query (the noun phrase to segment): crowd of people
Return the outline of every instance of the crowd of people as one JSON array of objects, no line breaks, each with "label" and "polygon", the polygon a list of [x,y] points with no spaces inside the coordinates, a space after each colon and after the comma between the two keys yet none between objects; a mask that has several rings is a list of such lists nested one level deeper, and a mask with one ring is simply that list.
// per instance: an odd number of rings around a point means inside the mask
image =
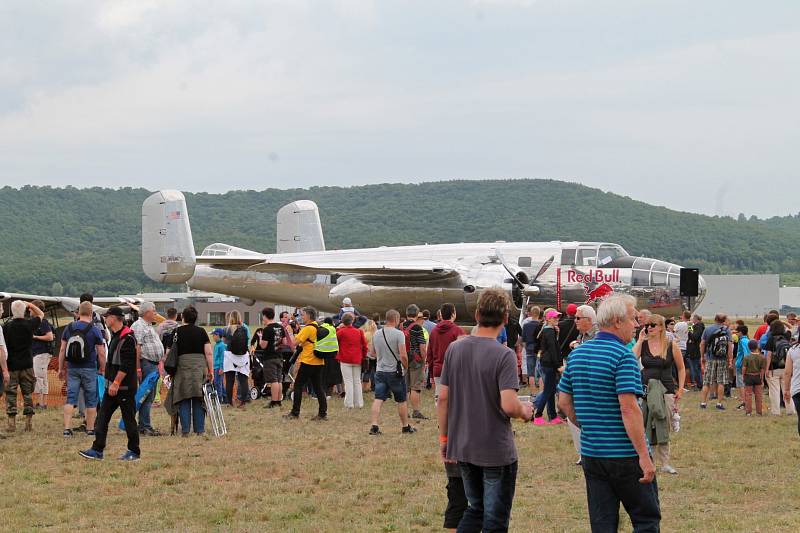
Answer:
[{"label": "crowd of people", "polygon": [[[159,315],[151,302],[131,307],[139,317],[131,323],[122,308],[112,306],[100,317],[89,294],[83,295],[75,317],[57,340],[58,377],[66,383],[63,436],[69,439],[79,429],[94,437],[91,447],[79,453],[89,459],[103,459],[109,424],[117,408],[121,411],[128,447],[119,459],[129,461],[141,458],[140,437],[161,435],[151,422],[152,405],[162,405],[173,419],[172,434],[205,434],[204,384],[211,382],[222,405],[243,409],[259,396],[270,398],[263,407],[280,410],[288,398],[292,408],[283,417],[299,419],[304,399],[316,399],[315,422],[328,421],[328,399],[340,394],[345,409],[363,409],[365,391],[374,393],[367,435],[380,436],[383,402],[395,400],[402,435],[417,432],[411,421],[428,419],[420,401],[426,390],[433,389],[448,496],[444,527],[461,531],[507,530],[515,488],[518,461],[510,419],[518,418],[540,427],[567,425],[585,475],[590,522],[593,531],[617,531],[619,503],[628,511],[636,531],[658,531],[660,516],[656,470],[673,475],[678,473],[670,457],[670,436],[681,429],[680,404],[686,391],[699,390],[702,410],[713,400],[718,411],[726,410],[726,398],[734,398],[746,416],[765,414],[763,389],[767,388],[771,414],[797,415],[800,435],[800,352],[797,315],[768,312],[751,337],[748,326],[718,313],[711,324],[687,312],[673,319],[635,308],[635,299],[622,295],[609,296],[597,307],[569,304],[564,311],[529,305],[521,323],[511,318],[512,304],[504,291],[491,289],[481,293],[471,336],[456,324],[456,306],[444,303],[435,316],[411,303],[403,312],[388,310],[384,316],[362,316],[347,297],[337,315],[323,319],[313,306],[279,314],[271,307],[263,308],[260,326],[252,332],[237,311],[229,312],[226,325],[209,332],[197,325],[197,311],[191,306]],[[11,303],[11,317],[0,330],[0,356],[9,433],[17,432],[18,392],[23,396],[24,431],[31,431],[34,413],[46,408],[47,372],[56,331],[44,317],[42,301]],[[85,421],[77,430],[72,427],[76,407]],[[165,398],[161,399],[161,382],[169,385]]]}]

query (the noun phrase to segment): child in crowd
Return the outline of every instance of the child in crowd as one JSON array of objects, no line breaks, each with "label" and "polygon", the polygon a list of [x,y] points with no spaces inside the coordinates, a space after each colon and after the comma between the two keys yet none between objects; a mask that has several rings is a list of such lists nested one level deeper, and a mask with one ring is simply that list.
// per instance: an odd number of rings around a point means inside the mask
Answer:
[{"label": "child in crowd", "polygon": [[226,400],[226,394],[224,386],[224,372],[223,368],[224,356],[227,347],[224,341],[225,332],[224,328],[217,328],[211,333],[215,344],[214,345],[213,364],[214,384],[220,403],[224,404]]},{"label": "child in crowd", "polygon": [[766,360],[762,355],[758,345],[758,341],[753,339],[748,342],[749,353],[743,358],[742,365],[742,370],[744,385],[744,398],[746,415],[751,417],[752,411],[752,398],[755,394],[756,413],[760,416],[762,415],[762,405],[763,381],[766,368]]},{"label": "child in crowd", "polygon": [[744,387],[745,387],[742,368],[744,358],[749,352],[749,340],[748,335],[749,331],[747,325],[737,323],[742,321],[737,321],[736,331],[738,335],[738,339],[735,363],[735,383],[740,403],[737,409],[743,409],[745,404]]}]

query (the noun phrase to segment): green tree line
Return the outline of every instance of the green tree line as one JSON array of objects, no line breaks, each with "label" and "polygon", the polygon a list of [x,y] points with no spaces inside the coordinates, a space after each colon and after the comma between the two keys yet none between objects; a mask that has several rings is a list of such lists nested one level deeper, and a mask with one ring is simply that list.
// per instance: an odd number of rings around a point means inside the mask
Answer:
[{"label": "green tree line", "polygon": [[[531,180],[450,181],[415,184],[381,184],[351,187],[318,187],[283,190],[276,189],[232,191],[224,194],[186,193],[196,252],[212,242],[221,242],[269,253],[275,251],[277,210],[290,201],[309,198],[318,204],[328,249],[429,243],[566,240],[604,241],[622,244],[632,255],[645,255],[700,269],[705,273],[781,273],[784,281],[800,281],[800,257],[788,252],[800,243],[800,215],[765,219],[704,216],[655,206],[569,182]],[[87,290],[102,295],[177,288],[153,283],[141,270],[141,203],[151,192],[144,189],[60,188],[26,186],[20,189],[0,187],[0,290],[44,294],[76,294]]]}]

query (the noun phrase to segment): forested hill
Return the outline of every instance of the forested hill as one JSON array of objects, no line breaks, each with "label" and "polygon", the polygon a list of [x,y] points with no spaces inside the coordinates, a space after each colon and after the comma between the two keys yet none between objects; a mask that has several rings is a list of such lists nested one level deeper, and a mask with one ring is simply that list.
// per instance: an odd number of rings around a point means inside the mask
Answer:
[{"label": "forested hill", "polygon": [[[310,189],[238,191],[221,194],[186,194],[195,245],[199,253],[206,244],[221,242],[265,252],[275,251],[276,211],[291,200],[310,199],[318,203],[328,249],[402,244],[495,241],[583,240],[617,242],[632,254],[656,257],[687,266],[700,267],[704,273],[782,273],[787,278],[800,278],[800,255],[793,253],[800,244],[800,217],[778,217],[767,220],[706,216],[674,211],[580,185],[550,180],[496,180],[488,181],[454,181],[417,184],[386,184],[352,187],[315,187]],[[37,187],[11,188],[0,188],[0,290],[52,294],[75,294],[88,290],[100,294],[134,293],[146,289],[164,290],[168,287],[151,282],[142,274],[140,256],[140,215],[142,202],[150,193],[143,189],[88,189]]]}]

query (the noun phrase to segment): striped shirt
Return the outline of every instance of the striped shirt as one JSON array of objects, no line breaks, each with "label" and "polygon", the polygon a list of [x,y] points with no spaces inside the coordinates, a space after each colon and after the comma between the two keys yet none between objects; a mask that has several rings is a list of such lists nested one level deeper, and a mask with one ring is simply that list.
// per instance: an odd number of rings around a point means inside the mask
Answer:
[{"label": "striped shirt", "polygon": [[578,346],[570,353],[565,370],[558,386],[559,391],[572,395],[576,416],[581,426],[581,453],[586,456],[611,458],[634,457],[638,455],[625,430],[618,398],[618,394],[631,393],[641,396],[643,392],[639,365],[632,351],[615,335],[600,331],[593,339]]}]

